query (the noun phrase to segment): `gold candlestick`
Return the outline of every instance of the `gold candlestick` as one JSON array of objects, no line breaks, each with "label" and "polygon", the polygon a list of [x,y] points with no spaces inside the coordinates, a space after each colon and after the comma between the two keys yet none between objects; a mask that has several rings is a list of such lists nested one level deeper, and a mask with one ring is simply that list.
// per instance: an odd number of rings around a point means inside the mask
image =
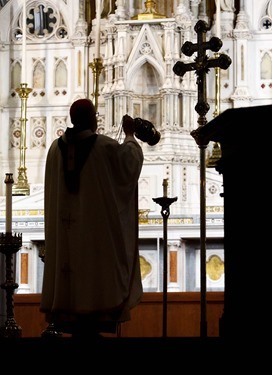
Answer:
[{"label": "gold candlestick", "polygon": [[98,58],[94,58],[94,61],[88,65],[91,67],[93,74],[94,79],[93,80],[93,93],[92,93],[94,104],[97,113],[98,107],[98,99],[100,95],[99,92],[99,78],[101,73],[103,69],[103,65],[102,60],[99,56]]},{"label": "gold candlestick", "polygon": [[26,170],[27,170],[25,161],[26,159],[26,128],[27,116],[26,118],[27,110],[27,101],[29,94],[33,89],[27,87],[27,83],[21,83],[19,88],[16,89],[16,91],[19,95],[21,99],[21,117],[20,119],[21,123],[20,146],[20,164],[18,170],[18,178],[17,182],[13,187],[13,195],[30,195],[30,190],[28,182]]}]

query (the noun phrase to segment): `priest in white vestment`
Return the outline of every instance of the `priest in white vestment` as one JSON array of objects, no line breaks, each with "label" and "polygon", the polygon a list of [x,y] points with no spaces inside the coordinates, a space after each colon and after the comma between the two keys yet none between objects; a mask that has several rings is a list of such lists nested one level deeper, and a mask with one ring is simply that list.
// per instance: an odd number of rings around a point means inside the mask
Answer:
[{"label": "priest in white vestment", "polygon": [[101,134],[96,134],[97,124],[95,108],[89,99],[79,99],[70,106],[70,117],[74,128],[68,128],[63,136],[53,141],[47,156],[45,172],[45,258],[43,283],[40,310],[46,314],[47,321],[54,324],[58,331],[75,334],[84,332],[88,334],[100,332],[116,332],[119,323],[130,320],[130,310],[140,302],[143,291],[140,270],[138,243],[138,182],[143,162],[143,154],[142,149],[134,136],[134,120],[128,115],[124,116],[122,125],[125,135],[123,143]]}]

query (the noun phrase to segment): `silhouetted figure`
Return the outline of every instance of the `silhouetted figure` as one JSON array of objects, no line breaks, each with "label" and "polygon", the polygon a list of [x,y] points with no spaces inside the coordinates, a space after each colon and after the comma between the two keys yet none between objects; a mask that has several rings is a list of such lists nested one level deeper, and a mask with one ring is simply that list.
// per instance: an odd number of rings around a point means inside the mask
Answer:
[{"label": "silhouetted figure", "polygon": [[124,115],[122,124],[125,135],[123,143],[101,134],[96,134],[97,124],[96,113],[93,103],[88,99],[79,99],[70,106],[70,117],[74,128],[68,128],[63,136],[53,141],[47,156],[45,174],[45,261],[41,304],[40,308],[49,323],[53,322],[56,331],[72,333],[73,335],[94,334],[101,332],[117,332],[118,323],[130,320],[130,310],[140,302],[142,291],[138,246],[138,182],[143,162],[143,154],[142,149],[134,136],[134,120],[128,115]]}]

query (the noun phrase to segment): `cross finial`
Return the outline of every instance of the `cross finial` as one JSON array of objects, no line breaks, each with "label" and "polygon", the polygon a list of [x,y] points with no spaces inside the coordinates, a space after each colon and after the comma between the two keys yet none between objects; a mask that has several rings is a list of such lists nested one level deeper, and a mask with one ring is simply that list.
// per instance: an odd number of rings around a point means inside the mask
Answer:
[{"label": "cross finial", "polygon": [[213,37],[206,43],[206,33],[208,30],[208,25],[204,20],[199,20],[195,26],[194,30],[197,32],[197,43],[194,44],[188,41],[184,43],[181,49],[182,53],[187,56],[191,56],[197,51],[197,55],[193,63],[184,63],[179,61],[174,65],[173,70],[176,75],[183,77],[184,74],[189,71],[195,71],[197,76],[198,94],[198,102],[195,109],[200,116],[198,121],[200,125],[204,125],[206,122],[204,117],[210,108],[206,98],[206,74],[209,72],[210,68],[220,67],[222,69],[227,69],[231,63],[230,57],[224,54],[220,54],[217,58],[208,58],[206,51],[210,50],[214,52],[218,52],[222,46],[222,42],[218,37]]}]

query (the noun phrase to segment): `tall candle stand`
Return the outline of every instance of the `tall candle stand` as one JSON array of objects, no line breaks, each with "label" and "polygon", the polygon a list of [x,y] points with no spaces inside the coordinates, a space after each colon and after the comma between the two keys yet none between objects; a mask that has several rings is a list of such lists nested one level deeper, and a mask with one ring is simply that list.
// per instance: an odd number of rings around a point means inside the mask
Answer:
[{"label": "tall candle stand", "polygon": [[13,305],[13,298],[14,290],[18,288],[18,284],[14,282],[13,275],[13,260],[14,254],[18,252],[18,251],[22,245],[22,235],[17,233],[12,234],[12,202],[11,187],[13,183],[13,178],[12,173],[6,173],[5,183],[7,187],[6,202],[6,233],[0,233],[0,252],[5,255],[6,275],[6,281],[1,284],[1,288],[6,290],[6,305],[7,319],[4,326],[0,327],[0,337],[20,337],[22,329],[16,323],[14,318]]},{"label": "tall candle stand", "polygon": [[94,99],[94,105],[97,113],[98,107],[98,99],[100,94],[99,93],[99,78],[101,73],[103,69],[103,65],[102,60],[99,56],[98,58],[94,58],[93,62],[92,62],[88,65],[91,67],[93,74],[93,93],[92,95]]},{"label": "tall candle stand", "polygon": [[18,284],[14,282],[13,275],[13,258],[15,253],[19,250],[22,245],[22,234],[12,234],[12,186],[14,181],[12,173],[6,173],[5,183],[6,185],[6,233],[0,233],[0,252],[5,255],[6,277],[6,281],[1,284],[1,288],[6,290],[6,305],[7,319],[4,326],[0,327],[0,337],[21,337],[21,329],[16,323],[14,318],[13,307],[13,297],[14,291],[18,286]]},{"label": "tall candle stand", "polygon": [[26,160],[26,124],[27,120],[26,116],[27,112],[27,100],[30,93],[32,89],[27,87],[27,83],[21,83],[19,88],[16,89],[16,91],[19,95],[21,99],[21,117],[20,119],[21,123],[20,146],[20,164],[18,170],[18,176],[17,183],[13,187],[13,195],[30,195],[30,189],[29,185],[26,171],[27,171],[25,160]]},{"label": "tall candle stand", "polygon": [[13,273],[13,260],[14,254],[18,252],[22,245],[22,234],[6,232],[7,233],[0,233],[0,252],[5,255],[6,271],[6,281],[1,284],[1,288],[6,290],[6,308],[7,318],[5,323],[0,329],[0,337],[10,338],[21,337],[22,329],[17,324],[14,317],[14,304],[13,300],[14,290],[18,288],[18,284],[14,282]]},{"label": "tall candle stand", "polygon": [[161,206],[161,214],[163,218],[163,241],[164,245],[163,250],[163,312],[162,317],[163,315],[162,330],[162,337],[165,338],[167,337],[167,294],[168,272],[168,264],[167,243],[168,239],[167,232],[167,225],[168,219],[170,212],[170,206],[173,202],[177,201],[177,197],[171,198],[167,198],[167,179],[164,179],[163,183],[164,191],[163,197],[153,198],[153,201]]}]

